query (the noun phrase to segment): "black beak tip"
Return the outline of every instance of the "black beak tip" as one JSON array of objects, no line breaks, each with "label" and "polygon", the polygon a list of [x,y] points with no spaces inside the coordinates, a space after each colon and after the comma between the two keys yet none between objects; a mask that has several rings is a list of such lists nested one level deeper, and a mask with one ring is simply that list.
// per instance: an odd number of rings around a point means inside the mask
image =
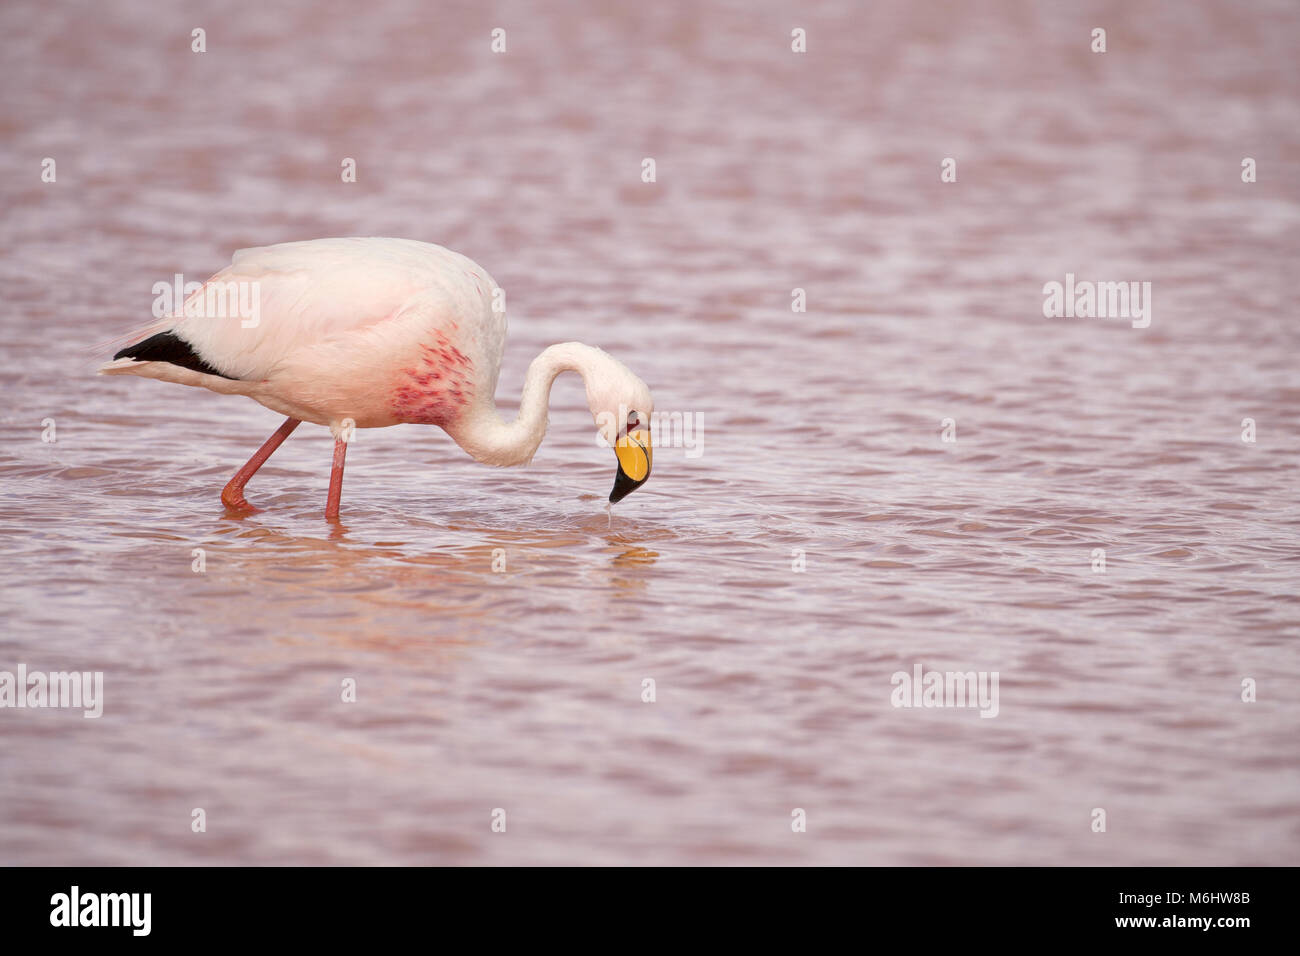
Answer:
[{"label": "black beak tip", "polygon": [[611,504],[619,502],[629,494],[644,483],[645,479],[638,481],[631,479],[621,467],[617,467],[615,482],[608,499]]}]

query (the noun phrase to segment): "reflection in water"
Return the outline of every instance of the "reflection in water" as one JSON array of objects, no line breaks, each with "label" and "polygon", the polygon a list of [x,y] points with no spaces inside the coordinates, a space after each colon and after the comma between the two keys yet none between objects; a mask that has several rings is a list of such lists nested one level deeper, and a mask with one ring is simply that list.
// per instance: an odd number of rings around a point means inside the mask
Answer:
[{"label": "reflection in water", "polygon": [[621,553],[613,558],[613,564],[617,567],[632,568],[652,565],[659,557],[657,552],[638,547],[634,547]]},{"label": "reflection in water", "polygon": [[[612,584],[625,591],[637,592],[647,588],[650,578],[644,572],[658,560],[659,553],[640,547],[633,547],[619,553],[612,558],[611,563],[613,568],[624,573],[614,575],[611,579]],[[623,547],[623,543],[618,543],[617,547]],[[617,543],[610,539],[611,544]]]}]

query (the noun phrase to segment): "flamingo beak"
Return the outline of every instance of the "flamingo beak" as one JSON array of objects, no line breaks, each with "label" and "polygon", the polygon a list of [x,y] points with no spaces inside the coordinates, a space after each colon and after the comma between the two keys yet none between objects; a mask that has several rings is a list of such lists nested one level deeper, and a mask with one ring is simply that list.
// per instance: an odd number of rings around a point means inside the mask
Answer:
[{"label": "flamingo beak", "polygon": [[609,497],[610,503],[617,503],[644,483],[649,477],[652,461],[652,449],[651,436],[648,429],[638,427],[619,438],[615,445],[618,466],[614,485]]}]

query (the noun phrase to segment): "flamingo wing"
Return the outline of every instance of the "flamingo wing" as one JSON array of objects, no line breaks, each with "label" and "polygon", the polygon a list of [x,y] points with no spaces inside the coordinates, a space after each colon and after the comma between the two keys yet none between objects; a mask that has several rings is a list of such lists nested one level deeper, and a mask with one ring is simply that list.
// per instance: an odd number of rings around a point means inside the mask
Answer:
[{"label": "flamingo wing", "polygon": [[468,305],[463,274],[449,271],[440,259],[470,260],[436,246],[402,240],[330,239],[245,249],[235,253],[231,265],[217,273],[190,300],[206,295],[208,286],[223,285],[227,303],[238,296],[241,303],[254,306],[252,315],[209,315],[205,309],[191,309],[168,330],[225,377],[254,380],[270,378],[277,366],[299,349],[336,341],[342,336],[377,325],[418,307],[432,317],[455,314]]},{"label": "flamingo wing", "polygon": [[102,372],[144,375],[225,392],[240,392],[293,417],[324,423],[346,416],[375,427],[406,420],[446,423],[468,403],[492,400],[505,340],[505,314],[493,309],[494,280],[471,260],[437,245],[403,239],[345,238],[316,240],[245,249],[187,299],[181,312],[147,329],[145,339],[123,349]]}]

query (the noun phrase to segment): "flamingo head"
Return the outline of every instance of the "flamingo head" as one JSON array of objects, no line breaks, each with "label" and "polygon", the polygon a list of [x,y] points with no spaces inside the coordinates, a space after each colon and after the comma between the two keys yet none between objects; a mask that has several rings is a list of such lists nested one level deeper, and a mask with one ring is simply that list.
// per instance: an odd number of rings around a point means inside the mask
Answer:
[{"label": "flamingo head", "polygon": [[624,366],[611,358],[610,365],[598,379],[588,381],[587,398],[603,443],[614,448],[617,461],[615,481],[609,496],[610,503],[616,503],[641,486],[649,477],[652,461],[651,422],[653,403],[649,388]]}]

